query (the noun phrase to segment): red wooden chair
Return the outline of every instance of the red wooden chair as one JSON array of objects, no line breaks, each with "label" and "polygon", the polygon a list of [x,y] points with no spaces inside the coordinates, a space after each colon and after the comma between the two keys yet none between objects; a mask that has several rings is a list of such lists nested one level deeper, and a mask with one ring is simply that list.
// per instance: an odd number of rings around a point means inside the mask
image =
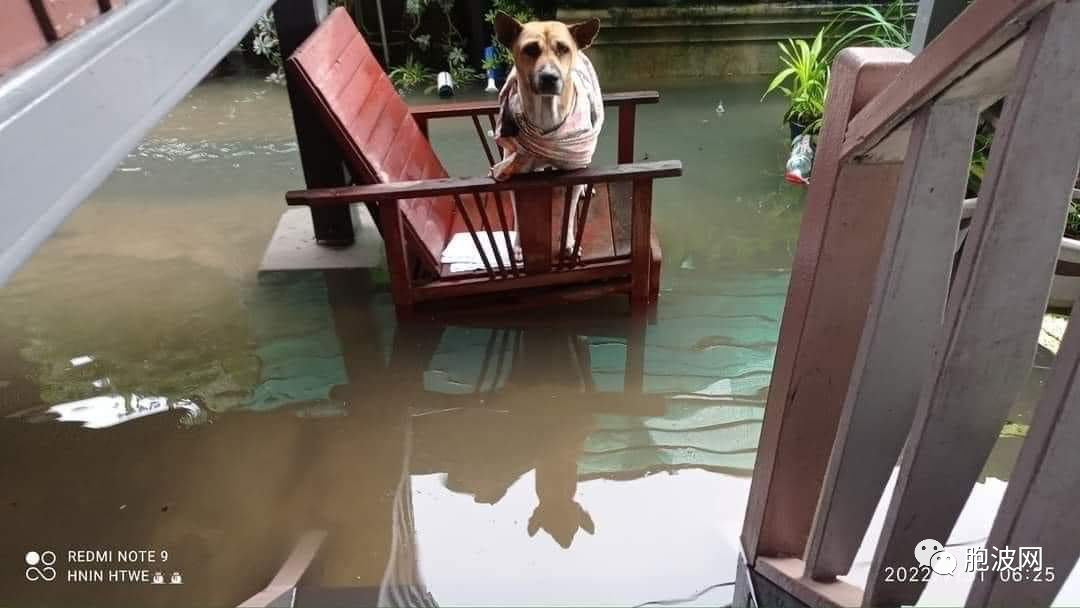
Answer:
[{"label": "red wooden chair", "polygon": [[[499,183],[488,177],[450,178],[426,137],[429,119],[471,116],[489,164],[496,159],[478,117],[485,114],[493,128],[497,107],[494,101],[409,107],[397,93],[346,11],[336,9],[288,60],[288,69],[315,105],[339,145],[353,178],[354,186],[288,192],[289,205],[335,206],[367,202],[383,236],[391,278],[391,290],[399,316],[456,310],[512,308],[626,292],[637,309],[657,299],[661,249],[651,227],[652,179],[681,175],[680,161],[632,163],[635,104],[658,102],[656,92],[605,95],[605,104],[619,106],[619,166],[529,174]],[[455,234],[468,234],[474,253],[478,251],[482,269],[456,270],[443,262],[443,253]],[[576,240],[569,235],[569,192],[578,184],[590,185],[578,206]],[[509,233],[517,232],[518,246],[510,241]]]}]

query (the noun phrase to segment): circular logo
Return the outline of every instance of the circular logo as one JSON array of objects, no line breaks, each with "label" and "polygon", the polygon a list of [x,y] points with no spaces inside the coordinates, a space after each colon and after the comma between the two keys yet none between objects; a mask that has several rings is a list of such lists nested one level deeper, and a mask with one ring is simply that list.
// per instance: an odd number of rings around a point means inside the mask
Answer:
[{"label": "circular logo", "polygon": [[56,554],[52,551],[44,551],[40,553],[36,551],[28,551],[25,556],[25,561],[28,566],[25,572],[26,579],[31,582],[42,581],[50,582],[56,578],[56,570],[53,566],[56,562]]}]

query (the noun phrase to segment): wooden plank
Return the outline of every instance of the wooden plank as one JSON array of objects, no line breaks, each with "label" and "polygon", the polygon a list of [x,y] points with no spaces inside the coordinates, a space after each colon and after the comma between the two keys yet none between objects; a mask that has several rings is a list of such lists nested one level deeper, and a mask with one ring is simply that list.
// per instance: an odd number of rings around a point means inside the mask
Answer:
[{"label": "wooden plank", "polygon": [[946,541],[1031,367],[1062,233],[1068,200],[1080,161],[1080,131],[1061,127],[1080,113],[1080,47],[1073,36],[1080,28],[1080,2],[1059,2],[1033,20],[1017,73],[1016,93],[1008,99],[995,135],[988,172],[980,192],[979,203],[950,296],[943,334],[904,449],[898,478],[868,579],[867,594],[869,605],[914,604],[926,583],[885,581],[883,568],[914,566],[913,546],[925,538]]},{"label": "wooden plank", "polygon": [[630,181],[642,178],[655,178],[676,177],[682,174],[682,161],[669,160],[636,163],[605,168],[596,168],[523,174],[501,182],[488,177],[450,178],[396,182],[392,183],[290,191],[285,195],[289,204],[316,206],[337,206],[357,202],[409,199],[454,194],[519,190],[580,184],[593,184],[605,182]]},{"label": "wooden plank", "polygon": [[833,447],[805,557],[808,575],[817,580],[828,580],[848,572],[911,426],[915,406],[941,325],[961,211],[978,114],[974,105],[937,103],[916,114],[911,142],[885,238],[873,294]]},{"label": "wooden plank", "polygon": [[51,40],[59,40],[68,36],[88,24],[91,20],[100,15],[102,9],[97,0],[30,0],[47,37]]},{"label": "wooden plank", "polygon": [[811,608],[822,608],[855,607],[860,605],[863,595],[861,589],[848,583],[840,582],[820,582],[807,578],[805,574],[805,564],[797,558],[782,558],[760,557],[755,568],[764,577]]},{"label": "wooden plank", "polygon": [[47,47],[48,41],[28,0],[6,0],[0,4],[0,75],[23,62]]},{"label": "wooden plank", "polygon": [[1076,447],[1080,442],[1080,328],[1070,323],[1041,397],[989,537],[984,546],[1002,548],[1037,547],[1042,550],[1041,563],[1054,569],[1052,581],[1044,572],[1042,581],[1029,583],[1003,582],[994,571],[974,581],[966,603],[971,608],[986,606],[1050,606],[1080,556],[1080,488],[1076,473]]},{"label": "wooden plank", "polygon": [[990,56],[1023,31],[1031,18],[1054,0],[978,0],[950,24],[941,35],[912,62],[881,95],[865,106],[850,122],[841,155],[847,158],[865,153],[905,120],[914,112],[947,88],[984,59]]},{"label": "wooden plank", "polygon": [[651,249],[650,244],[652,208],[652,181],[648,179],[634,180],[631,228],[631,257],[632,275],[631,298],[633,307],[637,310],[642,310],[649,304],[650,294]]},{"label": "wooden plank", "polygon": [[752,566],[758,555],[802,555],[835,432],[850,371],[866,313],[899,165],[841,165],[839,153],[848,119],[878,91],[883,90],[910,59],[908,52],[892,49],[848,49],[841,52],[833,66],[828,105],[813,180],[810,185],[783,316],[773,374],[742,536],[745,552]]},{"label": "wooden plank", "polygon": [[631,275],[631,263],[623,259],[596,263],[570,271],[546,273],[513,277],[496,281],[483,277],[449,281],[440,280],[414,287],[413,296],[418,301],[482,294],[521,289],[594,281],[598,281]]},{"label": "wooden plank", "polygon": [[[426,119],[457,117],[465,117],[480,114],[495,114],[499,109],[497,100],[478,101],[441,103],[411,106],[410,111],[414,117]],[[603,100],[605,105],[618,106],[645,104],[657,104],[660,100],[660,94],[656,91],[632,91],[626,92],[604,93]]]}]

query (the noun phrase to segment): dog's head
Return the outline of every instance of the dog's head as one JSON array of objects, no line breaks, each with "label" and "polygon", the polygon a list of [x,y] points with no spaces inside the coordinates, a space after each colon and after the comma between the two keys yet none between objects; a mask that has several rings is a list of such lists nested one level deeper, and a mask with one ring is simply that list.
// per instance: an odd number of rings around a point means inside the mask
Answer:
[{"label": "dog's head", "polygon": [[584,22],[570,25],[554,21],[536,21],[523,24],[506,14],[498,12],[495,21],[495,31],[497,40],[512,51],[519,76],[527,82],[532,93],[544,96],[554,96],[561,95],[568,80],[578,52],[590,46],[598,32],[600,24],[599,20],[594,18]]}]

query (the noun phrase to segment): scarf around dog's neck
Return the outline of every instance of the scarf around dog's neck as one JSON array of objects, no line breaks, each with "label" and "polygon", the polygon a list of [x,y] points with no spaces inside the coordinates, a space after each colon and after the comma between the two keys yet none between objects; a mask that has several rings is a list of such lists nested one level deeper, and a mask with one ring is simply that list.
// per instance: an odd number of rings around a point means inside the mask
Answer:
[{"label": "scarf around dog's neck", "polygon": [[[569,110],[559,125],[550,131],[543,131],[528,119],[519,90],[520,85],[516,69],[512,70],[499,94],[500,112],[508,110],[518,127],[518,132],[514,137],[519,147],[531,155],[547,160],[561,169],[583,168],[589,165],[595,151],[604,116],[603,100],[595,70],[589,59],[582,53],[578,53],[571,72],[575,89],[575,94]],[[500,125],[503,119],[500,115]]]}]

